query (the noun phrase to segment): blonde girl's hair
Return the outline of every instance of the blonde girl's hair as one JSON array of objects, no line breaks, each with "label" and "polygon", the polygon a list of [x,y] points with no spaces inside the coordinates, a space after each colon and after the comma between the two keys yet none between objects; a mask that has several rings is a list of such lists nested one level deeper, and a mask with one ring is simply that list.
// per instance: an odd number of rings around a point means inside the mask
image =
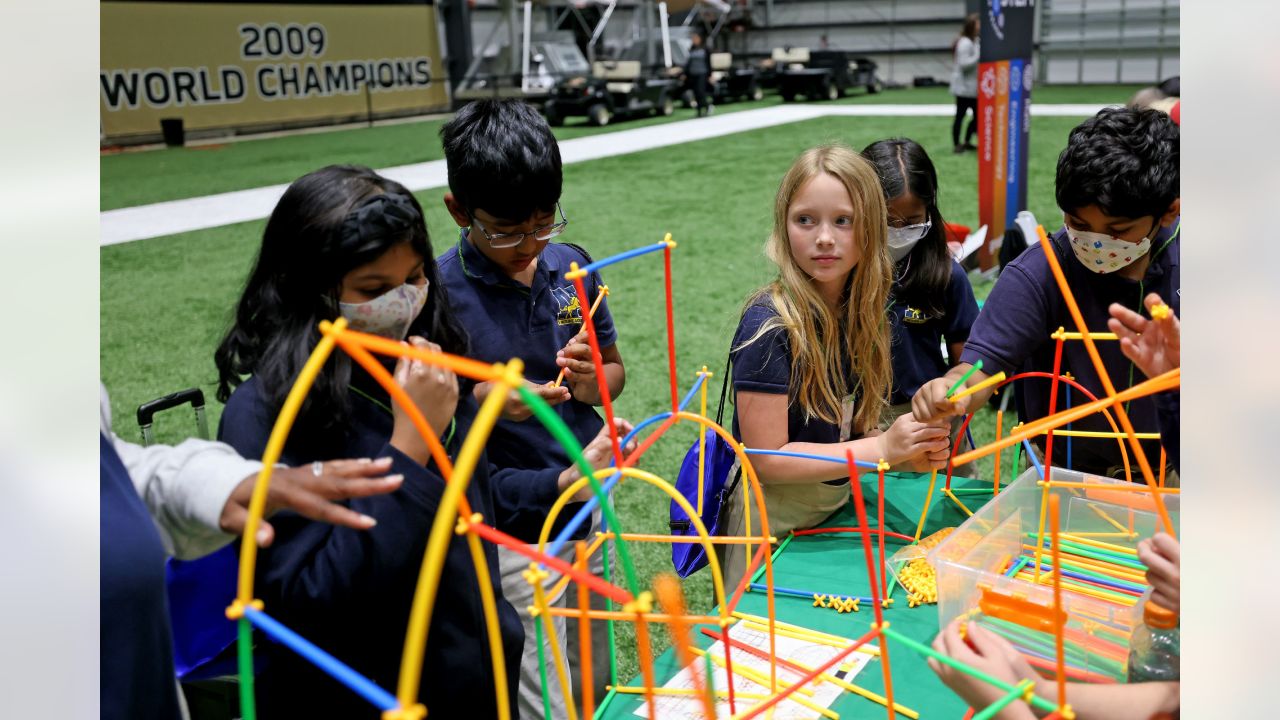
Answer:
[{"label": "blonde girl's hair", "polygon": [[[806,422],[814,418],[838,425],[841,421],[841,409],[849,379],[841,362],[842,355],[851,358],[858,402],[852,423],[855,434],[874,428],[887,401],[891,380],[891,370],[886,306],[891,284],[892,263],[887,247],[887,213],[880,182],[874,167],[856,152],[842,145],[832,144],[811,148],[799,156],[781,181],[774,207],[774,226],[765,246],[765,255],[780,268],[778,276],[747,299],[747,307],[767,299],[777,312],[737,349],[748,346],[778,327],[786,331],[791,352],[789,399],[801,406]],[[788,234],[788,209],[799,188],[822,173],[838,179],[847,189],[853,209],[854,240],[862,254],[850,275],[838,312],[833,312],[822,299],[809,276],[797,264],[791,252]]]}]

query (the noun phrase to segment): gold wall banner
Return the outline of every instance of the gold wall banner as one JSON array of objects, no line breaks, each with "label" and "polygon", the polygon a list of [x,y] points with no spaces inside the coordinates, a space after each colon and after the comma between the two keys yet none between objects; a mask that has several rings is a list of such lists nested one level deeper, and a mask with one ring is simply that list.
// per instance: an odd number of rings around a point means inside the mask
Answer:
[{"label": "gold wall banner", "polygon": [[104,2],[101,7],[100,109],[103,134],[109,139],[159,135],[163,118],[181,118],[187,130],[284,125],[448,109],[447,78],[442,65],[435,9],[432,5],[296,5]]}]

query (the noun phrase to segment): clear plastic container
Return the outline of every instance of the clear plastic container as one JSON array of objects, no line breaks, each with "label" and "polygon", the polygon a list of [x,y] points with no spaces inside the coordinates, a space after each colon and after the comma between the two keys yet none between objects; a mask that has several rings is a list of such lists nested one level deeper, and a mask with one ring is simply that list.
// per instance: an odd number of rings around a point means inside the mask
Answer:
[{"label": "clear plastic container", "polygon": [[[1056,657],[1052,627],[1053,594],[1049,540],[1048,506],[1036,471],[1031,468],[980,509],[927,555],[937,574],[939,620],[942,626],[963,615],[1002,635],[1036,662],[1053,666]],[[1073,592],[1065,583],[1062,592],[1068,673],[1072,680],[1125,680],[1131,637],[1140,620],[1134,610],[1140,598],[1093,586]],[[1094,488],[1052,488],[1049,492],[1059,497],[1060,533],[1133,551],[1140,540],[1150,536],[1161,527],[1150,493]],[[1043,565],[1038,584],[1034,577],[1034,558],[1026,563],[1032,579],[1009,576],[1009,566],[1025,553],[1032,557],[1039,536],[1042,504],[1045,508],[1044,543],[1040,561]],[[1053,481],[1106,486],[1128,486],[1126,482],[1054,468],[1051,475]],[[1130,579],[1124,582],[1132,594],[1146,588],[1141,565],[1131,556]],[[1176,528],[1179,508],[1178,495],[1164,494],[1164,502]],[[1078,542],[1075,548],[1116,552]]]}]

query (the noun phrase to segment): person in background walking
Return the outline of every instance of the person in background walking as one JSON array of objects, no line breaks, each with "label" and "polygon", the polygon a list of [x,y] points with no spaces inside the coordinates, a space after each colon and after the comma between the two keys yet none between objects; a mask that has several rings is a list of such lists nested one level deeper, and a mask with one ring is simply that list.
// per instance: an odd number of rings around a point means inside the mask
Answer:
[{"label": "person in background walking", "polygon": [[[956,97],[956,112],[952,127],[952,136],[955,153],[959,154],[967,150],[976,150],[976,146],[971,143],[976,133],[977,107],[977,73],[979,58],[979,17],[977,13],[972,13],[966,19],[960,34],[953,43],[953,50],[955,62],[949,91]],[[971,110],[973,114],[965,134],[964,145],[961,144],[960,131],[965,115]]]},{"label": "person in background walking", "polygon": [[691,45],[685,67],[685,73],[689,87],[694,92],[698,117],[709,115],[713,109],[708,98],[708,77],[710,70],[709,54],[704,45],[704,39],[702,33],[694,32],[691,36]]}]

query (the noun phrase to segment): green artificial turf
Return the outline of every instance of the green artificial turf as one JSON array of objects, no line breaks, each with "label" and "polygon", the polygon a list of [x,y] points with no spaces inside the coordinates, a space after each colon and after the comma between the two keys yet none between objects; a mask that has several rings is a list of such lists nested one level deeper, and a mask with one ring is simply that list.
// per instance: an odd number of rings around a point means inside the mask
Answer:
[{"label": "green artificial turf", "polygon": [[[101,159],[100,207],[106,210],[289,182],[322,164],[352,163],[382,168],[442,159],[438,131],[444,120],[433,119],[410,123],[322,132],[212,145],[104,154]],[[1138,86],[1108,85],[1104,86],[1048,86],[1034,89],[1034,103],[1123,103]],[[911,88],[868,95],[858,92],[836,102],[843,104],[903,104],[952,103],[953,99],[944,88]],[[695,110],[679,108],[671,118],[656,117],[618,122],[602,129],[589,125],[584,118],[570,118],[565,126],[554,131],[560,140],[693,118]],[[716,107],[720,114],[781,104],[781,98],[772,92],[760,101],[727,103]]]},{"label": "green artificial turf", "polygon": [[[761,250],[770,226],[772,201],[779,179],[799,152],[821,142],[842,141],[857,148],[892,134],[913,137],[930,151],[940,175],[943,212],[950,220],[976,226],[976,156],[951,154],[949,118],[831,117],[576,164],[566,167],[562,206],[572,221],[563,239],[584,245],[597,259],[656,241],[670,231],[679,246],[672,252],[679,383],[683,394],[704,364],[715,373],[709,395],[714,408],[729,343],[744,297],[773,274]],[[133,414],[138,403],[187,386],[201,386],[210,399],[210,425],[216,427],[221,408],[212,398],[216,374],[211,357],[258,247],[263,220],[101,248],[101,375],[112,396],[116,432],[131,440],[139,437]],[[669,408],[661,255],[654,254],[605,269],[628,377],[626,389],[616,405],[618,414],[636,422]],[[286,181],[325,163],[355,159],[377,143],[347,142],[344,137],[398,132],[415,151],[389,162],[420,160],[433,146],[423,125],[245,143],[224,150],[277,157],[287,171],[274,167],[260,182]],[[1028,195],[1032,211],[1049,227],[1060,222],[1053,198],[1054,162],[1077,118],[1033,118]],[[667,533],[668,499],[654,488],[631,481],[621,486],[615,496],[621,521],[629,532]],[[672,480],[697,431],[686,424],[675,428],[650,450],[640,467]],[[419,192],[437,254],[456,241],[457,233],[440,200],[442,188]],[[670,568],[669,546],[649,543],[631,546],[642,581]],[[157,430],[160,441],[175,442],[195,432],[186,412],[160,415]],[[710,583],[705,571],[685,583],[692,611],[710,608]],[[620,625],[620,675],[629,679],[637,669],[631,627]],[[980,444],[994,436],[990,416],[975,419],[974,433]],[[111,171],[120,185],[150,180],[123,174],[123,163]],[[208,161],[204,176],[184,180],[213,184],[217,162]],[[656,653],[668,645],[665,632],[653,632]],[[145,153],[110,160],[152,162]],[[172,151],[171,158],[197,156],[201,150]],[[1011,472],[1012,453],[1006,453],[1006,473]]]}]

